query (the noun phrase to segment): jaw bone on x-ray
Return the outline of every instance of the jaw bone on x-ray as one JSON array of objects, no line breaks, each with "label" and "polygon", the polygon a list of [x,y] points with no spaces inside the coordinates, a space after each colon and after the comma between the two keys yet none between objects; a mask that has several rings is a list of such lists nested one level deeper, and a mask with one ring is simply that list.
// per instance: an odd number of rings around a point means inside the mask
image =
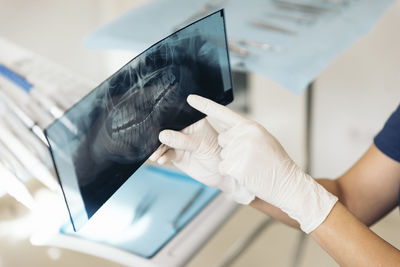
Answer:
[{"label": "jaw bone on x-ray", "polygon": [[223,10],[221,10],[190,25],[160,41],[142,53],[101,84],[46,129],[46,135],[75,230],[80,228],[145,161],[159,145],[158,135],[161,130],[168,129],[180,130],[205,116],[191,107],[185,102],[188,94],[198,94],[223,104],[227,104],[233,100],[233,96]]}]

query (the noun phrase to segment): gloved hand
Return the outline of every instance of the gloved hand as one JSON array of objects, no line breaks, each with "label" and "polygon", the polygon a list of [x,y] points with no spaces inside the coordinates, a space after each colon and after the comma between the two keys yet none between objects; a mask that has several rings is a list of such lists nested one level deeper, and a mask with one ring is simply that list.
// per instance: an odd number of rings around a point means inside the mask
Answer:
[{"label": "gloved hand", "polygon": [[195,179],[209,186],[215,187],[226,193],[228,197],[242,204],[248,204],[254,199],[254,195],[250,193],[241,186],[239,186],[237,181],[228,177],[219,174],[218,167],[221,160],[220,157],[221,148],[218,144],[217,138],[218,134],[205,118],[185,128],[182,132],[169,130],[165,130],[160,133],[159,138],[163,144],[155,151],[149,159],[153,161],[157,161],[159,164],[163,164],[170,160],[176,166],[184,172]]},{"label": "gloved hand", "polygon": [[[310,233],[324,221],[337,201],[337,197],[333,195],[326,190],[294,163],[277,140],[265,129],[260,125],[239,115],[227,108],[203,97],[192,95],[188,97],[188,103],[194,108],[214,119],[219,123],[223,130],[218,137],[218,143],[221,147],[221,160],[218,167],[220,175],[234,178],[239,184],[261,199],[279,208],[298,222],[304,232]],[[190,146],[183,145],[178,148],[187,151]],[[176,144],[184,140],[184,138],[175,139]]]}]

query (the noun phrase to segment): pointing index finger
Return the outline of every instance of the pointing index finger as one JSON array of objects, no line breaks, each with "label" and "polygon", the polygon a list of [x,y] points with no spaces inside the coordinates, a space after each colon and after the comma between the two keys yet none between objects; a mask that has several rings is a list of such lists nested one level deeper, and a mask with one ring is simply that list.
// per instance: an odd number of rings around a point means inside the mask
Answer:
[{"label": "pointing index finger", "polygon": [[229,127],[231,127],[242,121],[243,121],[243,117],[228,108],[213,101],[198,95],[190,94],[187,99],[188,104],[197,110],[212,118],[213,118]]}]

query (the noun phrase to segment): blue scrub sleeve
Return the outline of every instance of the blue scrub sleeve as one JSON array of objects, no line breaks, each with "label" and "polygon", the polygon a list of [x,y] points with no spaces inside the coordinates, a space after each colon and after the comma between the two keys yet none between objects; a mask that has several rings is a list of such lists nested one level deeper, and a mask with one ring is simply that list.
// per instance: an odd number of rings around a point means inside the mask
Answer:
[{"label": "blue scrub sleeve", "polygon": [[383,128],[374,138],[374,142],[377,148],[385,154],[394,160],[400,162],[400,104],[389,118],[385,124]]}]

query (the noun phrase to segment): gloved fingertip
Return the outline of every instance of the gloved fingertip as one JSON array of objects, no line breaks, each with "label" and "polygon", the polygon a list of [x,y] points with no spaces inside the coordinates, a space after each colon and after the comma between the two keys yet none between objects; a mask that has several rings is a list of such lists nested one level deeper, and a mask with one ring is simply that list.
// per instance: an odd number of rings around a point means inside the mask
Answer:
[{"label": "gloved fingertip", "polygon": [[163,156],[157,160],[157,163],[161,165],[163,165],[168,161],[168,157],[164,155],[165,156]]},{"label": "gloved fingertip", "polygon": [[195,108],[198,107],[202,100],[202,97],[198,96],[200,95],[191,94],[187,97],[187,101],[189,105]]},{"label": "gloved fingertip", "polygon": [[150,161],[155,161],[156,159],[155,155],[153,153],[149,158]]},{"label": "gloved fingertip", "polygon": [[193,94],[189,94],[187,98],[187,102],[190,104],[193,100],[195,97],[195,95]]},{"label": "gloved fingertip", "polygon": [[166,144],[169,140],[169,136],[170,136],[167,130],[164,130],[160,132],[159,135],[159,141],[164,144]]}]

